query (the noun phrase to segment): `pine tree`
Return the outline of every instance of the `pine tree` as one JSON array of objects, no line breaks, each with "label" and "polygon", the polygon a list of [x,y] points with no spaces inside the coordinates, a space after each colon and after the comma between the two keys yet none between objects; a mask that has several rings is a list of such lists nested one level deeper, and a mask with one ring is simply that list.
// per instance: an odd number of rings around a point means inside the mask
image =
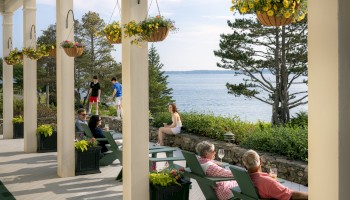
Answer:
[{"label": "pine tree", "polygon": [[[307,91],[301,91],[294,93],[289,93],[290,86],[294,84],[307,84],[307,80],[300,80],[300,76],[307,76],[307,20],[287,26],[277,27],[264,27],[256,21],[249,19],[237,19],[233,22],[228,21],[228,25],[234,32],[230,34],[222,34],[220,42],[220,50],[213,52],[216,56],[221,57],[221,63],[217,63],[218,67],[235,70],[235,72],[248,76],[244,79],[244,83],[236,84],[227,83],[228,93],[238,96],[242,95],[250,98],[254,98],[272,106],[272,123],[277,125],[282,124],[286,124],[290,119],[290,109],[294,108],[300,105],[307,104]],[[272,74],[276,78],[273,80],[266,79],[266,74]],[[262,91],[268,94],[267,96],[262,95]]]},{"label": "pine tree", "polygon": [[172,88],[168,88],[167,85],[168,84],[167,80],[168,76],[164,75],[164,71],[161,71],[163,67],[163,65],[160,61],[160,57],[155,47],[152,45],[149,51],[149,108],[151,112],[151,113],[164,112],[167,110],[167,104],[172,101]]}]

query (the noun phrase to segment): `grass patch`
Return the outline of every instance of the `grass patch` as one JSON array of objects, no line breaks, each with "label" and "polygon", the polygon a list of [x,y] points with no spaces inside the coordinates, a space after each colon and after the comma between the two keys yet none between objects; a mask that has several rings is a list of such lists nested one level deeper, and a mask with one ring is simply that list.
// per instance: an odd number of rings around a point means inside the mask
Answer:
[{"label": "grass patch", "polygon": [[3,200],[17,200],[14,197],[5,186],[0,180],[0,199]]}]

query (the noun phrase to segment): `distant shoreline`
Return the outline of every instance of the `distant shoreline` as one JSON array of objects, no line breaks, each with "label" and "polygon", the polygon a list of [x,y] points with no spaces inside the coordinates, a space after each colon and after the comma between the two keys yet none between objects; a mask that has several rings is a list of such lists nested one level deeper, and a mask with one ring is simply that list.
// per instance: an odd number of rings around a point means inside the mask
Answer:
[{"label": "distant shoreline", "polygon": [[166,74],[186,74],[184,73],[189,74],[235,74],[236,71],[232,70],[191,70],[189,71],[165,71]]}]

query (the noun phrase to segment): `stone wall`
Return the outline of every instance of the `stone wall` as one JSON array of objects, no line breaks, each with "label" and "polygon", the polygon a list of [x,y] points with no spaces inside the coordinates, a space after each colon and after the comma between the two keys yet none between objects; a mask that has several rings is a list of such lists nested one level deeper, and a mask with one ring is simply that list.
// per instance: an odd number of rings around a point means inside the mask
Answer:
[{"label": "stone wall", "polygon": [[[225,149],[225,156],[222,161],[235,165],[242,166],[241,159],[243,155],[247,150],[247,149],[242,148],[235,144],[215,140],[204,137],[183,133],[180,134],[175,136],[171,135],[167,135],[164,141],[165,145],[169,146],[178,147],[184,150],[195,152],[195,148],[196,144],[204,140],[210,141],[214,144],[216,149]],[[269,153],[262,152],[258,152],[261,157],[263,169],[264,173],[268,171],[270,167],[278,167],[278,177],[294,182],[305,185],[308,185],[308,164],[305,162],[289,160],[285,157],[280,156]],[[156,142],[157,138],[157,133],[158,129],[151,127],[150,130],[150,141]],[[220,160],[219,157],[215,159]]]}]

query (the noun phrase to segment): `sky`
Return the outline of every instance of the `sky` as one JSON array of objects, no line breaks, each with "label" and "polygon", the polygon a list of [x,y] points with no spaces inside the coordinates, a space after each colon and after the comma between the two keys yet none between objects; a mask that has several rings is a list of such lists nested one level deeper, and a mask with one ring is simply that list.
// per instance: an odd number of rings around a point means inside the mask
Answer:
[{"label": "sky", "polygon": [[[174,20],[179,30],[175,33],[170,33],[164,41],[155,43],[154,44],[160,56],[161,63],[164,64],[163,70],[168,71],[210,70],[221,70],[215,64],[221,60],[213,55],[213,51],[219,49],[220,34],[232,32],[227,25],[227,20],[233,20],[235,16],[230,12],[231,0],[158,0],[161,15]],[[100,16],[107,24],[110,18],[117,21],[121,19],[118,9],[112,12],[118,0],[74,0],[74,12],[75,18],[80,20],[83,15],[89,11],[97,12]],[[37,0],[37,23],[36,28],[38,37],[42,34],[42,30],[45,30],[51,24],[55,24],[55,6],[56,0]],[[21,7],[14,14],[14,26],[13,47],[22,48],[23,42],[23,12]],[[148,5],[152,2],[149,12],[150,17],[158,14],[156,0],[148,0]],[[121,62],[121,45],[114,45],[115,51],[112,53],[117,62]],[[0,32],[0,38],[2,38],[2,29]],[[0,46],[2,47],[2,40],[0,40]],[[2,56],[2,49],[1,47],[0,54]],[[119,0],[119,5],[121,5],[121,0]],[[2,15],[0,19],[2,23]]]}]

